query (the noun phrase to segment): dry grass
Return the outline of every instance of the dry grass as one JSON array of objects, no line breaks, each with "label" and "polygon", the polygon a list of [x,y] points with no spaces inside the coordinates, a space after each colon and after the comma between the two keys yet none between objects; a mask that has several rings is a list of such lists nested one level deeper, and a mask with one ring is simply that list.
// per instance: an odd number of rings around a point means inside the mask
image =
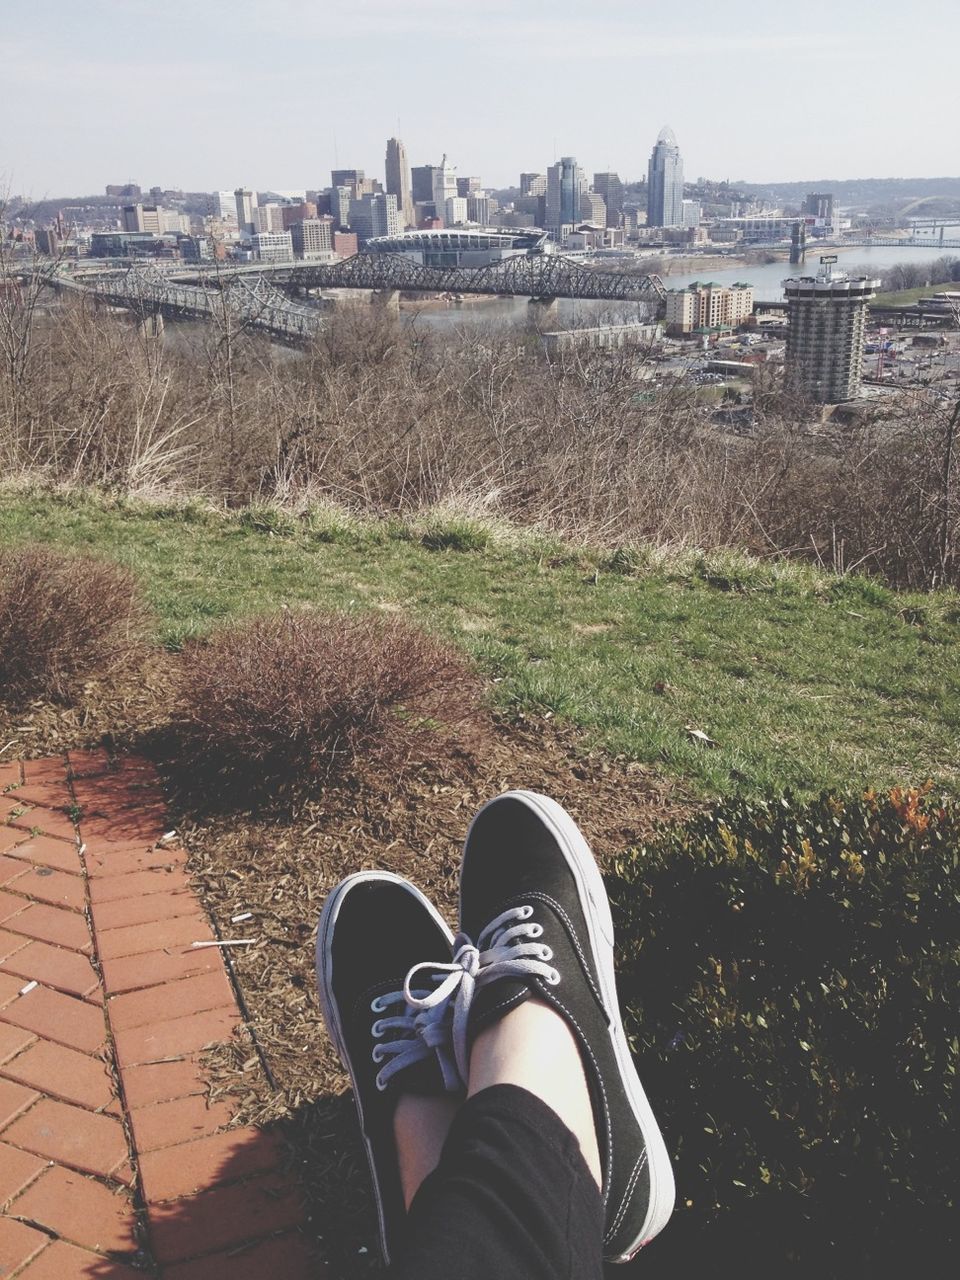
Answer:
[{"label": "dry grass", "polygon": [[482,730],[481,684],[464,657],[451,646],[396,618],[303,609],[284,609],[225,628],[183,653],[183,695],[180,731],[183,758],[212,798],[233,804],[239,799],[277,798],[372,765],[400,770],[415,758],[467,747]]},{"label": "dry grass", "polygon": [[144,658],[148,616],[136,579],[128,570],[112,562],[62,552],[40,545],[30,545],[0,554],[0,698],[15,710],[40,697],[67,705],[79,700],[84,681],[121,676]]}]

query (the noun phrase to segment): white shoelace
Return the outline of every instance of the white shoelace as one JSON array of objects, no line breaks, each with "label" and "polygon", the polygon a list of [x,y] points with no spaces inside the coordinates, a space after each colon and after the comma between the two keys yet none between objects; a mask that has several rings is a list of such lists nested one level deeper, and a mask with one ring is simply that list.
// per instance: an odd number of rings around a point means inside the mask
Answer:
[{"label": "white shoelace", "polygon": [[[475,945],[464,932],[455,937],[453,962],[445,964],[426,962],[414,966],[406,976],[403,993],[409,1012],[434,1015],[425,1025],[431,1035],[450,1036],[457,1070],[462,1081],[468,1078],[468,1022],[471,1005],[478,990],[501,978],[520,978],[541,977],[552,986],[560,982],[560,973],[548,963],[554,955],[549,947],[536,941],[543,933],[543,927],[531,919],[533,906],[525,905],[505,910],[482,930]],[[413,983],[419,971],[426,971],[435,976],[446,973],[447,977],[430,992],[414,990]],[[451,1003],[453,1007],[452,1024],[445,1015]]]},{"label": "white shoelace", "polygon": [[[406,984],[403,990],[381,994],[371,1001],[370,1008],[374,1014],[386,1014],[392,1006],[400,1005],[399,1013],[375,1019],[370,1030],[376,1043],[372,1052],[373,1062],[383,1064],[375,1077],[377,1089],[382,1092],[386,1089],[391,1078],[404,1069],[436,1054],[446,1092],[452,1092],[460,1089],[460,1078],[450,1050],[450,1040],[446,1006],[416,1008],[406,1000]],[[426,989],[411,993],[416,999],[427,999],[431,993]],[[389,1040],[380,1039],[388,1030],[400,1033]],[[442,975],[435,972],[435,980],[439,981]],[[443,966],[427,966],[435,970]]]}]

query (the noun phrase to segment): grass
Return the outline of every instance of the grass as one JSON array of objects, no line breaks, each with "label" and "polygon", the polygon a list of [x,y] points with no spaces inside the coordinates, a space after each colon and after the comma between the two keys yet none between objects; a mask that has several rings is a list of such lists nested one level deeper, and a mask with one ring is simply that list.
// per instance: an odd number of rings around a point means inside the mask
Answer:
[{"label": "grass", "polygon": [[[806,794],[830,786],[924,781],[958,791],[960,603],[955,595],[898,595],[869,580],[832,578],[801,566],[769,564],[740,556],[627,550],[616,557],[564,551],[548,541],[460,521],[445,537],[438,518],[408,525],[332,519],[329,513],[295,522],[259,510],[254,521],[198,510],[8,493],[0,497],[0,543],[36,540],[115,557],[135,569],[160,620],[159,640],[173,649],[227,618],[294,603],[400,612],[466,647],[493,681],[493,701],[502,708],[536,710],[581,727],[595,745],[657,766],[705,796],[790,788]],[[703,730],[718,746],[699,745],[687,728]]]},{"label": "grass", "polygon": [[877,294],[870,305],[879,306],[888,306],[911,305],[936,293],[946,291],[955,290],[959,287],[956,283],[946,282],[905,290]]}]

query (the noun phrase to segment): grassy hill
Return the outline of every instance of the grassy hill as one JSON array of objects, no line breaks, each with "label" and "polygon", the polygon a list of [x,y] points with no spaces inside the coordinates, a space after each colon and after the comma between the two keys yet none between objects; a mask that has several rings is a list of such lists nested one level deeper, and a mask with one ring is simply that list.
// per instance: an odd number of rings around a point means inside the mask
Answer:
[{"label": "grassy hill", "polygon": [[[158,616],[158,640],[172,649],[235,616],[297,602],[332,608],[398,610],[463,645],[492,681],[492,697],[500,708],[531,709],[585,730],[591,742],[684,779],[699,794],[756,793],[769,788],[814,792],[826,787],[924,781],[956,791],[960,682],[956,660],[960,607],[955,594],[903,596],[859,577],[840,578],[795,564],[767,563],[728,553],[625,551],[610,556],[440,512],[416,522],[362,523],[325,508],[296,519],[269,507],[227,516],[199,506],[164,506],[9,492],[0,498],[0,542],[37,540],[117,558],[135,569]],[[694,738],[699,729],[715,746]]]}]

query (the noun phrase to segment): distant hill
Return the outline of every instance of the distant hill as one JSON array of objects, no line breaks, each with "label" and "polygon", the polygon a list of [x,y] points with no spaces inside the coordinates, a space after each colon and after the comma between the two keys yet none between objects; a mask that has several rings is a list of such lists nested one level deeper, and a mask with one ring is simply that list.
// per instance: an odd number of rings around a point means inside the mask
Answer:
[{"label": "distant hill", "polygon": [[932,203],[930,208],[913,212],[952,212],[951,206],[960,206],[960,177],[925,178],[813,179],[802,182],[762,183],[737,182],[732,184],[747,195],[765,198],[779,204],[798,205],[809,191],[833,192],[838,205],[864,211],[881,207],[894,209],[899,212],[914,202]]}]

